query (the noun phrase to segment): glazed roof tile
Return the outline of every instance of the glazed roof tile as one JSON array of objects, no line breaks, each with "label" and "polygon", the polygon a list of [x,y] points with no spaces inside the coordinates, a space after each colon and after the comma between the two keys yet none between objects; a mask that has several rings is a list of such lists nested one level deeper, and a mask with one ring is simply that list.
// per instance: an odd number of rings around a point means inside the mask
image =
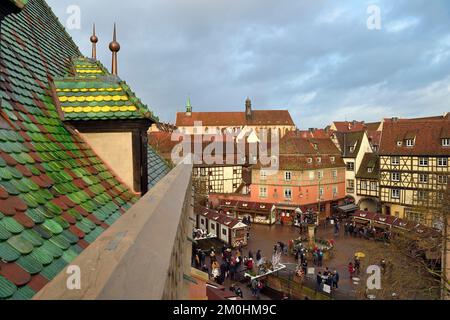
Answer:
[{"label": "glazed roof tile", "polygon": [[[102,231],[117,220],[137,199],[126,187],[122,185],[90,148],[76,133],[62,123],[50,89],[49,78],[63,78],[72,72],[72,57],[79,57],[81,53],[43,0],[30,0],[20,13],[5,16],[3,5],[0,9],[1,28],[0,83],[0,258],[0,299],[29,299],[56,275],[85,248],[100,235]],[[95,82],[88,72],[79,72],[84,74],[83,83]],[[122,92],[128,92],[125,84],[119,81],[116,86],[122,88]],[[96,77],[104,74],[96,73]]]},{"label": "glazed roof tile", "polygon": [[122,120],[127,119],[157,119],[139,99],[135,95],[127,84],[119,78],[110,74],[99,61],[89,59],[81,56],[72,60],[73,70],[68,72],[65,77],[55,79],[56,93],[63,112],[65,120],[113,120],[118,119]]},{"label": "glazed roof tile", "polygon": [[151,145],[148,145],[148,180],[149,186],[148,184],[149,189],[156,185],[164,176],[168,174],[171,168],[167,161],[162,158]]}]

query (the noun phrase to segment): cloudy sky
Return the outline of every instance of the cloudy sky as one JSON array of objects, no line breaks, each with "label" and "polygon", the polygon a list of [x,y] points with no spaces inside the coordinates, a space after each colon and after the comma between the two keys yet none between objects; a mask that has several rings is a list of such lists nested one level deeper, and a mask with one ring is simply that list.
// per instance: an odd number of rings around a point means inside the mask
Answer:
[{"label": "cloudy sky", "polygon": [[[398,0],[394,1],[334,0],[132,0],[47,0],[84,54],[90,56],[89,38],[93,22],[97,24],[98,44],[98,58],[110,69],[111,57],[107,44],[111,41],[113,23],[117,21],[118,39],[122,48],[119,54],[119,74],[154,112],[164,121],[174,123],[176,111],[183,111],[187,95],[191,97],[194,111],[242,111],[247,96],[251,97],[254,108],[263,109],[283,108],[289,110],[298,128],[323,127],[333,120],[358,120],[375,121],[392,116],[409,117],[440,114],[450,110],[450,2],[446,0]],[[375,20],[367,10],[372,4],[380,8],[381,29],[370,30],[366,22]],[[80,28],[73,28],[72,5],[79,6],[81,14]]]}]

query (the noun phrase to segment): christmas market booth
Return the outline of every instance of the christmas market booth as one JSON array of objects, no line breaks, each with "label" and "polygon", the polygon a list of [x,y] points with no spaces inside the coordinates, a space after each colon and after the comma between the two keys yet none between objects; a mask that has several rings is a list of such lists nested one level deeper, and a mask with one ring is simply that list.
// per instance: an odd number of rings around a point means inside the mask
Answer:
[{"label": "christmas market booth", "polygon": [[249,218],[251,222],[259,224],[266,224],[270,225],[275,223],[275,216],[273,210],[273,204],[267,203],[258,202],[254,202],[242,200],[220,199],[219,202],[218,210],[229,214],[241,220],[245,218]]},{"label": "christmas market booth", "polygon": [[202,230],[202,233],[208,238],[214,237],[232,247],[245,246],[247,245],[247,234],[249,227],[240,220],[232,216],[204,207],[198,206],[193,209],[196,217],[195,221],[197,230]]}]

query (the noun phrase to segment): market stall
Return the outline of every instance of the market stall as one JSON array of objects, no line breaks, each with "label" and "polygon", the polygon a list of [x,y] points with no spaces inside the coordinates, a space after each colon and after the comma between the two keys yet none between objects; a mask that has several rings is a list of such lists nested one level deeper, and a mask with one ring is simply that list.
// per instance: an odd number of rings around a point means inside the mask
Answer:
[{"label": "market stall", "polygon": [[194,212],[196,216],[196,228],[202,230],[203,238],[210,238],[215,237],[219,240],[233,247],[243,246],[247,245],[247,236],[248,226],[238,219],[221,212],[203,207],[199,206],[194,208]]}]

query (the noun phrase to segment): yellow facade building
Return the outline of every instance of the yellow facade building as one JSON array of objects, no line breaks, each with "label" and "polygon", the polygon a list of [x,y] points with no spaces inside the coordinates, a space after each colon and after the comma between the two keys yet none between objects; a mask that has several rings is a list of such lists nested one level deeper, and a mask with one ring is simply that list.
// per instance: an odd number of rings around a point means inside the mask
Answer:
[{"label": "yellow facade building", "polygon": [[450,118],[448,114],[444,116],[426,119],[390,119],[384,121],[380,150],[380,197],[383,204],[382,208],[384,214],[396,216],[430,225],[439,226],[439,214],[434,214],[442,210],[442,204],[450,173]]}]

